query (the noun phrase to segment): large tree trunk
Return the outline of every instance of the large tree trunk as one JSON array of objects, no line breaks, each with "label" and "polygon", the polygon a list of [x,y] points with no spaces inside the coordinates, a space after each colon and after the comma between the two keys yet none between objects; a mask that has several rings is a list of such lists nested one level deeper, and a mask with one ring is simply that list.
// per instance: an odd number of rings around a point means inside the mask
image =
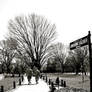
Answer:
[{"label": "large tree trunk", "polygon": [[39,60],[35,60],[34,65],[35,66],[40,70],[41,69],[41,65]]},{"label": "large tree trunk", "polygon": [[61,73],[64,73],[64,66],[61,62]]}]

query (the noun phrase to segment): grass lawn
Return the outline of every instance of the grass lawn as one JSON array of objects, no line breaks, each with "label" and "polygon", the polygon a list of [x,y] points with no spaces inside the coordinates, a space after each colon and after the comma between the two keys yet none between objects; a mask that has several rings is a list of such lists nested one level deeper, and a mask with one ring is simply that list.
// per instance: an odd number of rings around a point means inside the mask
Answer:
[{"label": "grass lawn", "polygon": [[4,77],[1,81],[0,79],[0,88],[2,84],[4,87],[4,91],[9,91],[7,90],[13,89],[13,82],[14,80],[17,84],[19,80],[19,77],[9,77],[5,78]]},{"label": "grass lawn", "polygon": [[88,76],[84,76],[84,82],[82,82],[82,76],[80,75],[71,74],[67,73],[63,74],[57,73],[49,73],[45,75],[49,76],[47,77],[53,80],[51,81],[55,81],[58,76],[60,79],[61,80],[62,79],[66,81],[66,85],[69,87],[80,88],[90,91],[90,80]]}]

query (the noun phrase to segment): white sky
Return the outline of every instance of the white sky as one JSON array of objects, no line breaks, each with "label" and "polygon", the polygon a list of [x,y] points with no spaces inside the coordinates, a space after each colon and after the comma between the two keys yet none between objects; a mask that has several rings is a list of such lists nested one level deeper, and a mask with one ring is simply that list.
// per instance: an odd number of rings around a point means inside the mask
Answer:
[{"label": "white sky", "polygon": [[89,30],[90,30],[92,34],[92,0],[0,0],[0,40],[2,40],[3,39],[5,35],[8,30],[7,27],[9,19],[11,19],[16,16],[19,15],[26,14],[30,14],[34,13],[38,15],[44,16],[52,23],[56,24],[56,30],[58,34],[57,41],[61,42],[65,44],[69,44],[70,42],[80,38],[87,35]]}]

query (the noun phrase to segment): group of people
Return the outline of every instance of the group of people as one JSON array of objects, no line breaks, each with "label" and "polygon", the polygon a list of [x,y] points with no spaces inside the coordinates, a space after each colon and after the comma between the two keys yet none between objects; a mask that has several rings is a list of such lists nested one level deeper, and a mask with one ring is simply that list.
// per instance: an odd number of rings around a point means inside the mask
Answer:
[{"label": "group of people", "polygon": [[29,68],[27,69],[26,73],[28,81],[28,85],[29,83],[30,85],[32,76],[36,77],[35,78],[36,84],[38,84],[38,81],[40,76],[40,72],[37,68],[37,67],[34,66],[33,69]]}]

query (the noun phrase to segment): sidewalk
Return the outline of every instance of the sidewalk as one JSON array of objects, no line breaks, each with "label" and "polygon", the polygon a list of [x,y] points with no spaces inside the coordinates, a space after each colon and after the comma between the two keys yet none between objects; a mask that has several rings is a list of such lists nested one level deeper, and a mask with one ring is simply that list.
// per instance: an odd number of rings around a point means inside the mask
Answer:
[{"label": "sidewalk", "polygon": [[39,83],[37,85],[35,82],[35,78],[33,77],[32,76],[31,83],[32,84],[28,85],[27,77],[24,77],[24,81],[21,86],[20,86],[10,92],[49,92],[49,87],[43,80],[39,79]]},{"label": "sidewalk", "polygon": [[2,74],[0,74],[0,79],[1,81],[4,77],[4,75]]}]

